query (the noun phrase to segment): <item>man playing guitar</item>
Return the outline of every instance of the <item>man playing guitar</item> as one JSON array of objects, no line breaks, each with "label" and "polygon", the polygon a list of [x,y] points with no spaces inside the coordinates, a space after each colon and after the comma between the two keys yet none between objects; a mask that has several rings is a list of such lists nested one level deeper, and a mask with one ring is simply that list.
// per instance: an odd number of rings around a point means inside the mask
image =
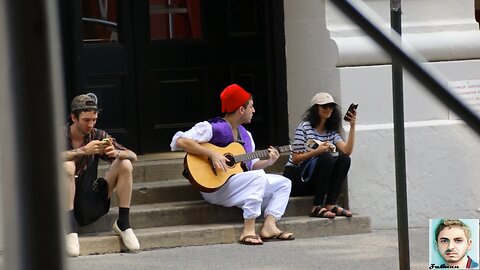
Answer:
[{"label": "man playing guitar", "polygon": [[[276,240],[295,240],[292,233],[282,231],[275,225],[284,213],[288,203],[291,187],[291,181],[283,176],[274,174],[267,174],[263,169],[275,163],[279,157],[279,152],[271,146],[268,150],[268,159],[261,160],[254,159],[245,163],[247,170],[232,175],[225,184],[212,192],[200,192],[207,202],[228,207],[236,206],[243,210],[244,226],[239,243],[249,245],[262,245],[263,241]],[[228,159],[222,154],[202,145],[202,143],[209,143],[223,148],[233,142],[240,142],[247,153],[255,151],[255,145],[251,134],[241,125],[251,122],[254,111],[252,95],[235,83],[226,87],[220,95],[224,117],[219,117],[198,123],[188,131],[184,132],[179,131],[174,136],[170,145],[172,151],[183,150],[190,154],[208,157],[214,170],[226,172],[228,168]],[[265,219],[259,235],[255,233],[255,219],[261,215],[263,210]]]}]

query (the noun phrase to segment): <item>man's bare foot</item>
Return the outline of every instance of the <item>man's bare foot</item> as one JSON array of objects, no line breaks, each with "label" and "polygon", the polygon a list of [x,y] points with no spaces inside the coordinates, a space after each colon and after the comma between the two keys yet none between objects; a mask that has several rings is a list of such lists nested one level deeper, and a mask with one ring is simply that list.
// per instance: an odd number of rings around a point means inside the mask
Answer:
[{"label": "man's bare foot", "polygon": [[284,232],[280,230],[276,227],[273,228],[265,226],[261,229],[260,236],[263,239],[270,239],[276,237],[280,240],[293,240],[293,233],[289,232]]},{"label": "man's bare foot", "polygon": [[243,234],[240,238],[239,243],[246,245],[262,245],[263,243],[263,242],[260,236],[256,235],[247,235],[243,236]]}]

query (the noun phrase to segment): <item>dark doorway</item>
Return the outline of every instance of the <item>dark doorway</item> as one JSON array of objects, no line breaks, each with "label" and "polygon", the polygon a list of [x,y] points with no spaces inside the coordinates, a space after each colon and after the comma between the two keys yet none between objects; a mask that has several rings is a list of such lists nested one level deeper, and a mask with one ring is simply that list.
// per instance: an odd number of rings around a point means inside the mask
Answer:
[{"label": "dark doorway", "polygon": [[[79,4],[70,4],[70,11],[77,15],[69,38],[78,40],[71,45],[70,80],[74,88],[98,94],[100,105],[104,108],[97,127],[105,129],[127,146],[141,153],[168,151],[171,138],[176,131],[189,129],[194,123],[220,115],[219,94],[227,84],[238,83],[253,94],[256,111],[254,118],[248,129],[253,133],[258,149],[274,144],[288,143],[283,16],[283,2],[273,0],[129,0],[118,1],[108,0],[84,0]],[[105,3],[116,8],[105,13]],[[96,31],[89,30],[87,24],[94,25]],[[106,34],[97,29],[107,28]],[[116,22],[116,29],[108,22]],[[94,32],[89,38],[85,33]],[[74,89],[68,97],[76,94]]]},{"label": "dark doorway", "polygon": [[131,149],[139,149],[139,137],[136,118],[137,117],[135,79],[134,75],[133,34],[131,11],[132,7],[130,1],[98,0],[82,0],[80,1],[62,1],[64,6],[63,19],[68,27],[64,29],[66,70],[67,105],[74,96],[83,93],[93,93],[97,96],[99,105],[102,109],[96,126],[106,130],[120,142]]}]

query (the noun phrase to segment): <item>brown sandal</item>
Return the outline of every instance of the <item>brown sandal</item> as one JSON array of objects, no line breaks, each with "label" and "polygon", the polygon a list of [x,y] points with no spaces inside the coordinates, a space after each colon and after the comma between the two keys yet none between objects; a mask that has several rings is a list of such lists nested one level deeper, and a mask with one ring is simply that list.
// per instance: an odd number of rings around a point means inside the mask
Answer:
[{"label": "brown sandal", "polygon": [[250,241],[253,239],[257,240],[261,239],[260,236],[256,235],[246,235],[248,236],[244,236],[239,242],[240,244],[249,245],[263,245],[263,242],[254,242]]},{"label": "brown sandal", "polygon": [[282,231],[276,235],[269,237],[261,237],[262,240],[267,242],[270,241],[282,241],[295,240],[295,238],[292,234],[288,236],[285,236],[290,233],[288,232]]},{"label": "brown sandal", "polygon": [[[336,216],[339,216],[352,217],[352,215],[351,211],[348,210],[348,213],[346,209],[336,206],[333,207],[333,208],[328,211],[332,211],[330,212],[335,213]],[[338,210],[341,209],[340,213],[338,213]]]},{"label": "brown sandal", "polygon": [[[317,206],[314,210],[309,216],[312,217],[324,218],[328,218],[332,219],[335,218],[336,214],[330,211],[323,207]],[[329,215],[329,213],[333,214],[333,216],[331,215]]]}]

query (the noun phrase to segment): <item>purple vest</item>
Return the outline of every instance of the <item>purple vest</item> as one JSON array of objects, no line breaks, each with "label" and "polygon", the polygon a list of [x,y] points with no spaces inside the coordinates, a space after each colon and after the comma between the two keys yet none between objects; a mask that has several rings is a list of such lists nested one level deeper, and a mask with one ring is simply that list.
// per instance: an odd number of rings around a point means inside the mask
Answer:
[{"label": "purple vest", "polygon": [[[212,125],[213,134],[211,139],[209,142],[215,145],[220,147],[224,147],[228,145],[233,142],[238,142],[242,144],[246,152],[249,153],[253,152],[253,144],[248,134],[246,129],[240,124],[238,127],[239,134],[241,141],[235,140],[231,126],[227,121],[220,117],[216,117],[207,121]],[[246,165],[250,171],[253,164],[249,160]]]}]

